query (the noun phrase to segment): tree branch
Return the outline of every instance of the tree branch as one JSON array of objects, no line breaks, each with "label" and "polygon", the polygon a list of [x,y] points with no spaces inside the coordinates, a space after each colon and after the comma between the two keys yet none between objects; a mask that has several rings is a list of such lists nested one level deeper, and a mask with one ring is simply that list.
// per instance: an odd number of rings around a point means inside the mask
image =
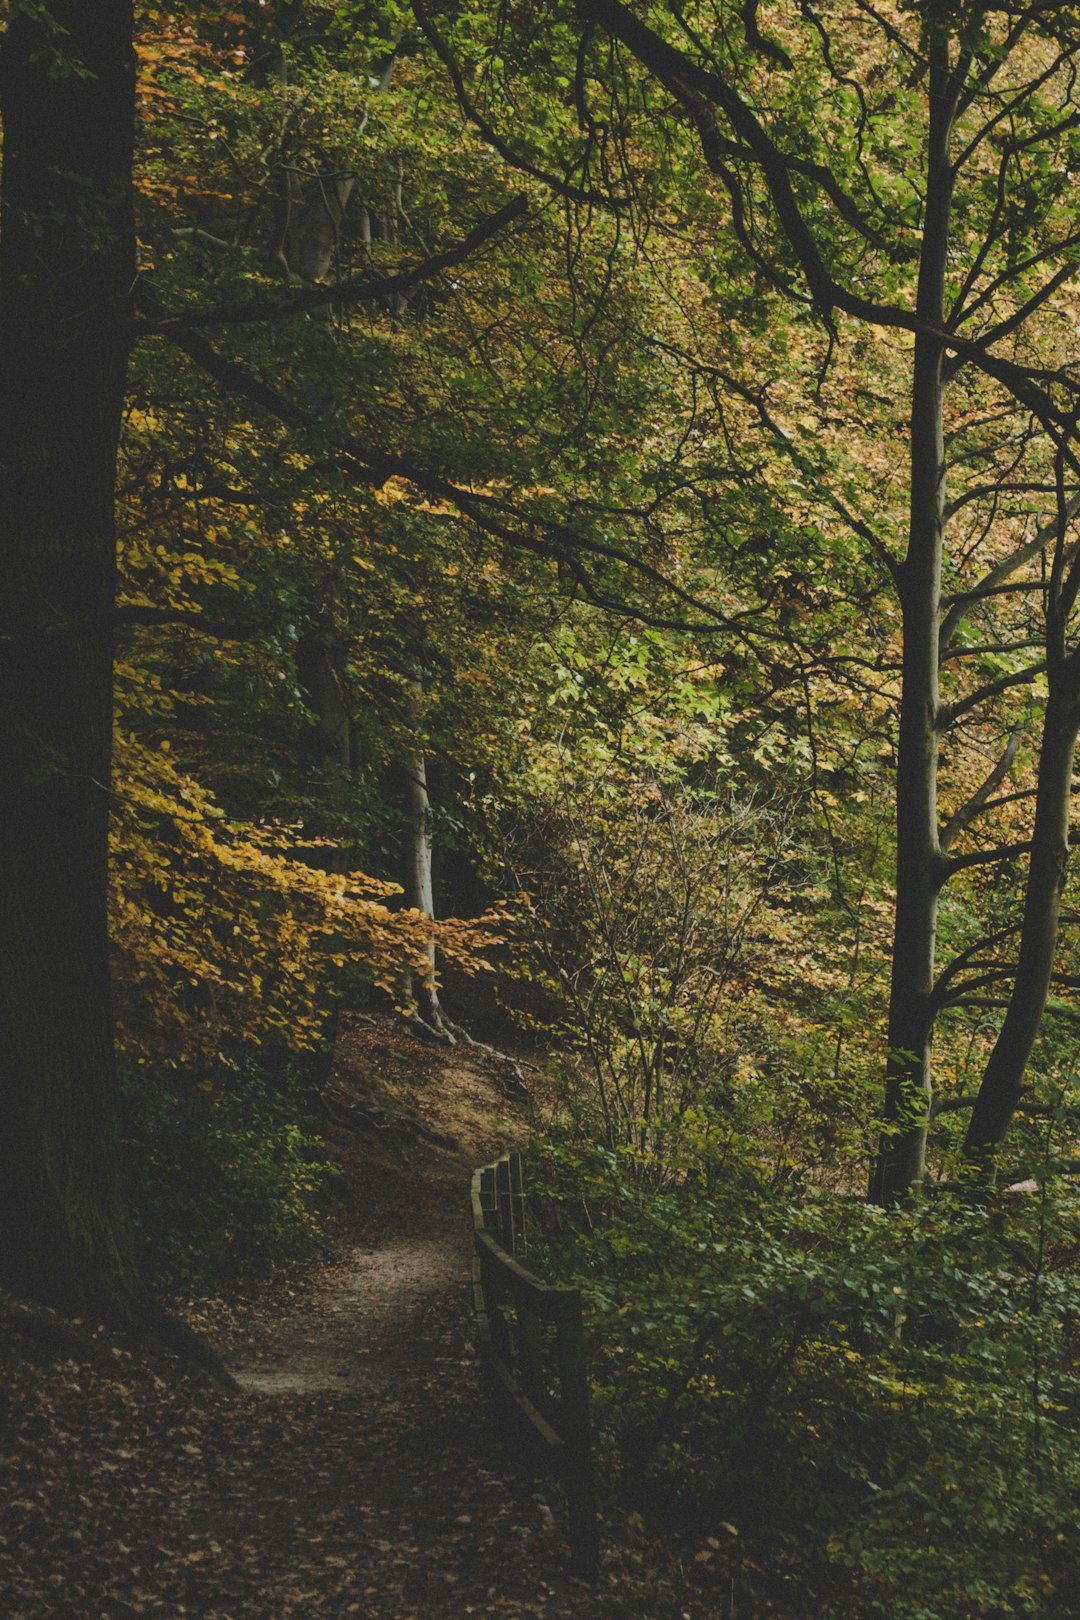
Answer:
[{"label": "tree branch", "polygon": [[[793,173],[816,180],[826,191],[841,217],[861,230],[858,219],[850,219],[848,209],[856,206],[845,194],[835,195],[836,180],[827,171],[779,148],[748,103],[720,74],[700,65],[640,20],[621,0],[575,0],[580,17],[618,39],[675,98],[694,121],[700,136],[708,136],[715,108],[727,121],[743,158],[759,167],[783,232],[795,256],[815,308],[825,316],[836,310],[872,324],[900,329],[936,338],[947,351],[968,362],[999,382],[1041,422],[1072,429],[1073,414],[1056,404],[1049,390],[1053,384],[1080,395],[1080,381],[1062,371],[1026,366],[988,352],[984,344],[929,325],[914,312],[863,298],[835,278],[824,263],[816,236],[807,221],[791,180]],[[731,194],[734,177],[717,170]]]},{"label": "tree branch", "polygon": [[138,604],[121,604],[114,611],[113,622],[117,627],[136,626],[184,627],[220,640],[250,641],[255,639],[255,632],[251,626],[244,626],[234,622],[218,620],[202,612],[155,608]]},{"label": "tree branch", "polygon": [[949,857],[943,862],[947,877],[958,871],[976,866],[1014,859],[1019,856],[1031,852],[1031,840],[1024,840],[986,850],[980,850],[969,852],[963,855]]},{"label": "tree branch", "polygon": [[1037,676],[1045,670],[1046,662],[1044,658],[1023,670],[1005,675],[985,684],[954,703],[943,705],[939,712],[937,722],[938,728],[943,731],[954,725],[958,719],[981,703],[1018,685],[1031,684]]},{"label": "tree branch", "polygon": [[412,11],[422,32],[446,70],[463,114],[484,140],[513,168],[539,181],[555,193],[577,203],[615,209],[626,206],[628,200],[579,187],[566,179],[542,168],[506,140],[477,107],[469,93],[459,66],[447,44],[436,28],[423,0],[412,0]]},{"label": "tree branch", "polygon": [[[964,615],[963,609],[972,602],[995,593],[1016,570],[1040,554],[1050,542],[1057,539],[1060,528],[1060,517],[1056,513],[1054,518],[1039,526],[1031,540],[1019,547],[988,572],[973,590],[942,599],[947,608],[939,633],[939,646],[943,652],[948,649],[952,635]],[[1066,517],[1071,521],[1080,511],[1080,493],[1075,493],[1067,504]],[[1008,589],[1040,589],[1042,584],[1025,582]]]},{"label": "tree branch", "polygon": [[[522,509],[501,497],[464,488],[404,457],[372,451],[345,435],[330,447],[357,480],[377,488],[397,477],[429,496],[442,500],[503,543],[538,555],[568,570],[590,601],[612,612],[658,627],[711,633],[742,628],[768,608],[768,602],[736,614],[724,614],[710,607],[649,563],[621,548],[575,529],[556,518]],[[158,331],[228,391],[255,403],[284,425],[307,431],[323,430],[316,421],[238,363],[223,356],[197,333],[173,327]],[[581,554],[614,562],[634,576],[701,616],[700,622],[657,613],[604,590],[590,577],[581,560]],[[140,295],[153,310],[152,296],[143,288]]]},{"label": "tree branch", "polygon": [[941,830],[939,837],[939,844],[942,851],[946,851],[959,833],[969,825],[986,805],[991,795],[1007,775],[1015,759],[1023,731],[1023,727],[1016,727],[1011,731],[1001,756],[978,790],[957,810]]},{"label": "tree branch", "polygon": [[136,323],[135,338],[156,334],[170,335],[187,330],[274,320],[330,305],[354,305],[395,297],[468,259],[488,240],[527,212],[528,200],[521,194],[486,219],[453,246],[417,264],[407,271],[380,277],[356,277],[332,285],[309,288],[283,297],[249,300],[196,309],[161,312],[155,319]]}]

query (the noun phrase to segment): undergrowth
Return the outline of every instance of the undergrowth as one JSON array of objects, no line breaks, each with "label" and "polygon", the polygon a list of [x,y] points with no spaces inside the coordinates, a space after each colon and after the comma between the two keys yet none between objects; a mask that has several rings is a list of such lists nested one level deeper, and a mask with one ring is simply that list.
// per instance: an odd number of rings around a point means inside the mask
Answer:
[{"label": "undergrowth", "polygon": [[780,1570],[799,1612],[847,1620],[963,1620],[1002,1615],[1075,1616],[1080,1598],[1080,1460],[1074,1443],[1080,1396],[1076,1359],[1080,1296],[1075,1268],[1080,1208],[1075,1190],[1049,1179],[1037,1191],[971,1207],[941,1196],[905,1211],[888,1213],[809,1185],[793,1192],[728,1163],[725,1176],[649,1185],[632,1153],[562,1143],[538,1148],[531,1173],[540,1215],[537,1262],[584,1289],[593,1343],[596,1411],[604,1450],[629,1501],[653,1521],[702,1541],[733,1526]]},{"label": "undergrowth", "polygon": [[123,1074],[125,1166],[144,1268],[153,1281],[165,1289],[227,1285],[274,1265],[302,1259],[322,1245],[317,1197],[328,1176],[325,1150],[313,1131],[306,1067],[312,1060],[262,1049],[218,1066],[212,1077],[197,1081],[178,1072],[168,1077],[130,1066]]}]

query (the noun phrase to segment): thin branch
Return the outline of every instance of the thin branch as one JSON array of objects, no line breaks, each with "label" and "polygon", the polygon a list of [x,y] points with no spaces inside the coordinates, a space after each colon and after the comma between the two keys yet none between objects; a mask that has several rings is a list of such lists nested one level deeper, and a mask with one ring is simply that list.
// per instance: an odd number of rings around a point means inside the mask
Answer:
[{"label": "thin branch", "polygon": [[[1060,528],[1060,517],[1056,512],[1054,517],[1038,527],[1032,539],[1019,547],[989,571],[978,584],[969,591],[955,594],[942,600],[947,609],[939,633],[939,645],[943,652],[948,649],[953,633],[964,615],[963,609],[972,602],[995,593],[1017,569],[1043,552],[1050,542],[1057,539]],[[1070,522],[1080,511],[1080,492],[1074,494],[1067,504],[1066,515]],[[1024,583],[1008,589],[1040,589],[1041,585]]]},{"label": "thin branch", "polygon": [[580,187],[540,166],[506,140],[480,110],[469,93],[464,77],[451,50],[436,28],[422,0],[412,0],[412,10],[422,32],[449,75],[462,113],[482,137],[510,166],[542,183],[555,193],[577,203],[614,209],[626,206],[629,200]]},{"label": "thin branch", "polygon": [[1020,671],[1001,676],[981,686],[954,703],[943,705],[938,714],[937,723],[939,729],[943,731],[952,727],[958,719],[983,702],[1016,686],[1030,684],[1046,669],[1046,660],[1042,659]]},{"label": "thin branch", "polygon": [[[1080,270],[1080,261],[1067,261],[1032,295],[1005,319],[981,334],[978,340],[981,344],[989,345],[999,341],[1019,329],[1037,309]],[[1075,245],[1076,238],[1070,240],[1070,245]]]},{"label": "thin branch", "polygon": [[155,319],[136,323],[135,338],[156,334],[171,335],[180,331],[275,320],[330,305],[354,305],[399,297],[410,289],[467,260],[484,243],[527,212],[528,200],[521,194],[486,219],[453,246],[418,263],[406,271],[379,277],[356,277],[331,285],[308,288],[285,297],[239,301],[203,309],[184,309],[160,313]]},{"label": "thin branch", "polygon": [[202,612],[155,608],[136,604],[121,604],[114,610],[113,621],[117,627],[133,626],[183,627],[221,640],[250,641],[255,639],[255,630],[250,626],[216,619]]},{"label": "thin branch", "polygon": [[[583,593],[596,605],[655,627],[715,633],[744,627],[768,609],[769,601],[739,613],[723,615],[650,564],[621,548],[575,529],[556,518],[522,508],[501,497],[461,487],[405,457],[372,451],[347,435],[338,439],[334,450],[357,480],[379,489],[394,477],[404,480],[425,494],[442,500],[504,544],[529,551],[567,570]],[[320,425],[269,385],[217,351],[195,332],[172,328],[160,333],[230,392],[252,401],[286,426],[314,432]],[[699,621],[656,613],[601,588],[583,565],[581,555],[609,560],[703,618]],[[149,293],[141,294],[153,310]]]},{"label": "thin branch", "polygon": [[[715,111],[720,113],[733,131],[735,153],[761,170],[782,230],[798,262],[813,305],[824,318],[836,310],[873,324],[935,337],[945,349],[999,382],[1041,422],[1070,428],[1073,414],[1056,404],[1049,390],[1054,385],[1080,394],[1080,382],[1063,371],[1026,366],[989,352],[983,342],[961,339],[957,334],[932,326],[912,311],[863,298],[837,279],[827,267],[793,184],[793,174],[808,175],[807,160],[789,155],[778,146],[748,103],[719,73],[703,67],[640,20],[621,0],[577,0],[578,13],[623,43],[685,109],[696,125],[707,161],[706,143],[723,141],[715,127]],[[826,189],[839,214],[847,219],[851,200],[834,195],[835,179],[824,170],[811,176]],[[735,205],[739,203],[739,187],[732,174],[719,167],[717,171]]]},{"label": "thin branch", "polygon": [[1012,642],[985,643],[955,646],[940,659],[943,664],[949,662],[992,655],[999,656],[1020,651],[1028,651],[1044,645],[1044,638],[1031,637]]},{"label": "thin branch", "polygon": [[1006,777],[1015,759],[1023,732],[1023,727],[1016,727],[1010,733],[1005,747],[998,761],[979,788],[953,815],[941,830],[939,840],[941,851],[946,851],[959,833],[965,829],[987,805],[991,795]]},{"label": "thin branch", "polygon": [[988,849],[969,852],[962,855],[948,857],[943,864],[947,876],[964,869],[1011,860],[1030,852],[1032,845],[1030,839]]},{"label": "thin branch", "polygon": [[[1016,1112],[1036,1117],[1061,1114],[1070,1118],[1080,1117],[1080,1106],[1054,1103],[1021,1100],[1015,1106]],[[931,1105],[929,1116],[931,1121],[939,1115],[962,1110],[973,1107],[977,1099],[976,1094],[941,1097],[936,1097]]]}]

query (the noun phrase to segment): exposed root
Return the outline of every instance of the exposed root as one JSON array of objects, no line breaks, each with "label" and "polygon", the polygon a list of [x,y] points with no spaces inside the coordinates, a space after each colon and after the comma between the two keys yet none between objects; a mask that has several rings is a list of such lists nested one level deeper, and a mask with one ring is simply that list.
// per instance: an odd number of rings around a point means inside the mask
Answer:
[{"label": "exposed root", "polygon": [[[434,1044],[454,1046],[459,1042],[484,1055],[509,1073],[503,1076],[504,1091],[508,1095],[526,1099],[531,1098],[531,1093],[520,1061],[486,1043],[475,1040],[468,1031],[448,1018],[441,1008],[436,1005],[430,1018],[423,1018],[417,1010],[413,1009],[405,1014],[403,1020],[407,1029],[419,1038]],[[538,1072],[537,1065],[527,1065]]]},{"label": "exposed root", "polygon": [[185,1372],[206,1378],[216,1386],[228,1392],[238,1392],[240,1387],[226,1367],[221,1357],[205,1339],[180,1318],[155,1305],[146,1305],[140,1310],[138,1319],[126,1331],[131,1333],[137,1344],[151,1352],[159,1346],[179,1360]]}]

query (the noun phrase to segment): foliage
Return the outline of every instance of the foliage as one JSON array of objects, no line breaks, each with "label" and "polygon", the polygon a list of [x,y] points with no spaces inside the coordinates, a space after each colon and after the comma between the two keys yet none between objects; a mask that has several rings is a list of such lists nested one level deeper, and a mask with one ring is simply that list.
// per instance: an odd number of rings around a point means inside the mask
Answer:
[{"label": "foliage", "polygon": [[316,1046],[332,1005],[332,976],[350,969],[353,994],[373,984],[393,996],[396,978],[407,964],[424,964],[426,944],[434,935],[447,958],[469,971],[485,964],[479,950],[499,940],[488,919],[477,924],[436,924],[412,910],[390,910],[386,903],[395,886],[354,873],[328,871],[316,863],[330,842],[271,824],[230,822],[213,798],[165,755],[139,746],[129,736],[120,755],[124,771],[118,816],[114,931],[121,1002],[121,1036],[126,1054],[139,1061],[199,1071],[227,1058],[238,1042],[261,1043],[271,1034],[297,1049]]},{"label": "foliage", "polygon": [[680,1163],[680,1128],[703,1107],[712,1116],[731,1103],[731,1131],[769,1129],[774,1147],[789,1141],[794,1163],[827,1153],[835,1177],[864,1177],[873,1113],[871,1029],[878,1015],[888,941],[888,906],[880,891],[879,777],[854,709],[842,704],[817,722],[815,754],[805,746],[799,708],[758,698],[747,675],[716,665],[712,648],[693,658],[684,640],[659,631],[614,631],[580,614],[539,643],[515,795],[487,806],[490,831],[501,866],[530,897],[534,922],[528,977],[563,1072],[562,1101],[580,1132],[614,1148],[637,1146],[636,1168],[661,1182]]},{"label": "foliage", "polygon": [[1080,1560],[1072,1503],[1080,1483],[1072,1438],[1080,1397],[1074,1362],[1078,1199],[1055,1181],[980,1208],[945,1200],[889,1216],[805,1182],[799,1191],[779,1190],[742,1153],[717,1155],[715,1132],[686,1142],[685,1176],[676,1188],[650,1189],[635,1172],[632,1154],[563,1146],[540,1151],[532,1184],[541,1186],[545,1260],[584,1287],[592,1325],[599,1417],[608,1444],[617,1448],[626,1487],[640,1504],[703,1538],[730,1520],[785,1569],[801,1613],[946,1619],[1006,1613],[1067,1614]]},{"label": "foliage", "polygon": [[215,1066],[212,1077],[196,1083],[181,1071],[166,1076],[129,1063],[122,1070],[128,1181],[145,1267],[160,1285],[170,1289],[230,1285],[279,1264],[309,1256],[322,1241],[316,1198],[327,1177],[325,1149],[313,1132],[308,1078],[301,1063],[271,1042],[260,1053]]},{"label": "foliage", "polygon": [[[175,1282],[204,1267],[223,1276],[304,1250],[320,1178],[308,1068],[336,1005],[398,1000],[412,971],[487,969],[514,930],[507,898],[527,894],[529,946],[501,976],[501,999],[558,1052],[560,1140],[546,1152],[554,1262],[583,1277],[592,1304],[604,1422],[634,1491],[703,1525],[743,1516],[825,1613],[944,1616],[1053,1611],[1073,1570],[1072,1196],[1048,1171],[1069,1172],[1076,943],[1058,949],[1048,1025],[1024,1057],[1004,1173],[1038,1174],[1038,1194],[955,1208],[944,1196],[884,1218],[859,1206],[878,1129],[880,1060],[934,1063],[930,1179],[956,1175],[962,1125],[1012,999],[1041,750],[1076,596],[1075,328],[1076,8],[673,4],[239,0],[225,7],[139,6],[138,275],[121,457],[111,920],[131,1187],[151,1265]],[[399,901],[418,760],[432,793],[439,905],[471,916],[434,921]],[[919,1053],[886,1034],[894,917],[918,890],[917,940]],[[930,513],[913,509],[912,378],[926,342],[937,345]],[[926,316],[932,186],[953,227],[938,232],[939,306]],[[945,81],[954,85],[952,173],[930,160]],[[884,1143],[924,1125],[899,1086]],[[922,597],[913,585],[920,520],[932,554]]]}]

